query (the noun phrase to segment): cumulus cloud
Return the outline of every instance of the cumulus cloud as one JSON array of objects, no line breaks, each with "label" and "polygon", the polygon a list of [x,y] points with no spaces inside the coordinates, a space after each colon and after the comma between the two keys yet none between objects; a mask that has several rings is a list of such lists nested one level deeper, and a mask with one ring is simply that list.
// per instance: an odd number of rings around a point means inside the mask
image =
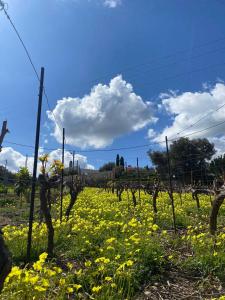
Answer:
[{"label": "cumulus cloud", "polygon": [[148,133],[147,135],[149,139],[152,139],[157,136],[157,134],[155,130],[154,129],[150,129],[149,128]]},{"label": "cumulus cloud", "polygon": [[[25,156],[19,152],[10,147],[4,147],[0,153],[0,165],[4,165],[6,160],[7,160],[7,169],[14,173],[18,171],[20,167],[24,167],[25,165],[26,160],[26,156]],[[28,162],[27,160],[28,166],[28,168],[30,171],[31,172],[33,168],[33,159],[32,157],[28,157]]]},{"label": "cumulus cloud", "polygon": [[[94,166],[87,163],[87,157],[79,154],[75,154],[75,164],[77,160],[79,165],[82,169],[94,169]],[[62,154],[62,150],[60,149],[56,150],[55,150],[49,153],[49,161],[52,162],[53,160],[57,160],[60,159],[61,161]],[[69,151],[65,151],[64,156],[64,161],[65,167],[68,167],[69,165],[69,163],[72,159],[72,155]]]},{"label": "cumulus cloud", "polygon": [[[162,132],[155,137],[148,136],[156,141],[160,141],[164,140],[165,136],[176,138],[187,135],[187,136],[195,131],[203,131],[190,136],[190,138],[202,138],[204,137],[215,143],[216,148],[221,152],[225,150],[225,141],[224,137],[225,129],[225,124],[204,130],[205,129],[216,124],[224,121],[225,111],[225,85],[220,82],[211,87],[207,86],[207,90],[203,86],[203,90],[198,92],[185,92],[181,94],[173,93],[163,95],[163,99],[161,105],[169,116],[171,121],[171,125],[164,128]],[[176,134],[190,126],[208,113],[211,113],[194,126],[186,130],[179,135]]]},{"label": "cumulus cloud", "polygon": [[[51,112],[47,112],[49,119],[55,123],[55,120],[65,128],[67,143],[83,148],[90,147],[98,148],[108,146],[118,137],[131,132],[140,130],[150,123],[154,123],[157,119],[153,115],[153,107],[152,103],[143,101],[141,97],[134,93],[132,85],[123,80],[121,74],[111,80],[109,85],[105,85],[99,84],[93,87],[89,95],[86,95],[82,98],[64,98],[58,101],[56,106],[53,111],[54,117]],[[61,132],[56,125],[53,135],[54,135],[58,142],[61,142]]]},{"label": "cumulus cloud", "polygon": [[120,5],[121,5],[122,1],[120,0],[104,0],[104,5],[107,7],[111,8],[115,8]]},{"label": "cumulus cloud", "polygon": [[[5,165],[5,161],[7,160],[7,167],[10,171],[14,173],[18,171],[20,167],[24,167],[25,166],[26,158],[27,157],[10,147],[4,147],[0,153],[0,165]],[[76,154],[75,157],[75,161],[79,160],[78,161],[79,165],[81,168],[94,169],[93,165],[88,164],[87,159],[87,157],[82,155]],[[53,151],[49,153],[49,160],[50,164],[54,160],[61,160],[62,153],[60,149]],[[69,163],[72,159],[72,156],[70,152],[66,151],[65,152],[65,167],[69,167]],[[29,170],[32,174],[33,166],[33,157],[28,157],[27,164]],[[40,164],[39,162],[38,169],[39,171],[40,169]],[[40,154],[42,154],[42,151],[40,151]]]}]

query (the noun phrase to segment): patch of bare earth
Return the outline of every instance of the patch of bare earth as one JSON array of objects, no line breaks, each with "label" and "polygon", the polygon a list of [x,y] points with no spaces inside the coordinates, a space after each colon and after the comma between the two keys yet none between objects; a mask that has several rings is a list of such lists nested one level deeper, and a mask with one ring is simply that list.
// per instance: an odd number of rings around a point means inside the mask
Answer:
[{"label": "patch of bare earth", "polygon": [[225,294],[224,282],[223,285],[218,278],[212,277],[203,278],[201,277],[194,277],[184,273],[177,269],[169,271],[162,277],[164,278],[159,281],[146,286],[143,292],[134,298],[136,300],[179,300],[183,299],[188,300],[202,299],[203,300],[215,298]]}]

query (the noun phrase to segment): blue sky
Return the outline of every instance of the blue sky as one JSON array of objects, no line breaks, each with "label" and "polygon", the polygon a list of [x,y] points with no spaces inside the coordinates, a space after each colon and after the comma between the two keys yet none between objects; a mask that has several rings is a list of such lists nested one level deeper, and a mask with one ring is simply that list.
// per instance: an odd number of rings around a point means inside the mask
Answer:
[{"label": "blue sky", "polygon": [[[150,164],[146,152],[149,147],[132,150],[100,152],[79,152],[102,148],[107,149],[140,145],[162,140],[165,133],[169,136],[181,130],[209,111],[217,109],[225,100],[225,88],[223,82],[225,78],[225,0],[123,0],[119,1],[91,0],[48,0],[30,1],[8,0],[8,12],[14,22],[31,54],[37,68],[45,67],[45,85],[51,106],[58,121],[66,128],[68,148],[73,149],[85,157],[78,158],[97,168],[105,162],[114,160],[117,152],[124,156],[128,164],[134,164],[138,155],[141,165]],[[5,140],[17,143],[34,145],[38,88],[38,84],[24,51],[4,14],[0,11],[0,101],[1,105],[0,122],[7,118],[10,133]],[[40,146],[59,149],[59,134],[54,129],[54,122],[48,117],[46,101],[43,98],[43,108]],[[3,146],[12,148],[0,154],[0,163],[7,159],[12,171],[18,166],[18,162],[22,163],[25,155],[33,156],[33,149],[8,144],[6,141]],[[223,132],[225,127],[218,130],[207,131],[203,134],[215,143],[219,152],[223,152],[225,143]],[[220,110],[186,133],[204,128],[222,119],[224,111]],[[62,100],[61,104],[57,106],[57,100]],[[124,110],[120,111],[119,104]],[[98,89],[93,88],[99,84]]]}]

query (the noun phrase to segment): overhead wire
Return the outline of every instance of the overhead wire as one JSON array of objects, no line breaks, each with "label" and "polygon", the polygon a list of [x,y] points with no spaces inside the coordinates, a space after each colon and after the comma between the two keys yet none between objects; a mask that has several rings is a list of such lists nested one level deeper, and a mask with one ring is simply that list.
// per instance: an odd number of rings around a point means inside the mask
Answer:
[{"label": "overhead wire", "polygon": [[[116,72],[118,74],[122,74],[120,73],[126,72],[130,70],[135,69],[160,61],[169,59],[175,57],[177,57],[177,55],[185,53],[189,51],[189,49],[184,49],[182,50],[174,51],[173,53],[163,56],[156,58],[154,58],[149,61],[144,63],[138,64],[121,69]],[[223,38],[213,39],[213,40],[202,43],[193,47],[192,50],[200,49],[200,48],[220,42],[225,41],[225,37],[221,37]],[[108,79],[109,76],[103,75],[89,81],[83,83],[87,85],[91,84],[95,84],[98,81],[104,79]]]},{"label": "overhead wire", "polygon": [[[35,74],[40,83],[40,78],[38,74],[37,70],[33,62],[31,55],[28,50],[20,34],[11,18],[7,12],[5,6],[6,4],[2,1],[0,1],[1,10],[3,10],[6,16],[13,28],[16,34],[22,45]],[[164,143],[164,141],[160,142],[154,142],[142,145],[138,145],[127,147],[123,147],[108,149],[103,149],[81,150],[75,151],[81,153],[96,152],[100,152],[104,151],[104,152],[124,150],[135,149],[141,148],[148,147],[152,145]],[[224,104],[215,110],[210,112],[203,116],[198,120],[184,129],[175,134],[177,135],[198,124],[202,120],[215,111],[217,111],[225,106],[225,102]],[[54,118],[56,126],[62,131],[51,108],[49,98],[44,87],[44,93],[47,103],[48,107],[52,114]],[[220,123],[206,128],[186,135],[184,137],[193,135],[215,127],[221,125],[225,123],[225,121]],[[211,65],[200,69],[193,70],[189,72],[175,75],[175,77],[180,76],[184,74],[189,74],[203,70],[207,68],[214,67],[215,65]],[[204,45],[208,45],[220,41],[225,40],[225,38],[222,38],[205,43],[193,48],[200,48],[204,46]],[[33,146],[6,141],[6,143],[20,146],[25,147],[34,148]],[[44,149],[52,151],[53,150],[58,150],[55,148],[51,148],[41,147]],[[175,53],[184,53],[186,50],[180,50]],[[225,63],[216,65],[217,67],[225,64]],[[166,56],[167,58],[172,56],[172,54]],[[173,140],[170,137],[169,141]],[[208,54],[207,52],[202,55]],[[216,51],[218,50],[220,49],[216,49]],[[174,77],[169,78],[175,78]],[[70,151],[72,150],[67,150]]]},{"label": "overhead wire", "polygon": [[[33,61],[31,55],[22,38],[16,26],[9,15],[6,9],[6,3],[0,0],[0,7],[1,9],[5,14],[17,36],[23,48],[30,63],[37,79],[40,84],[40,77]],[[52,110],[50,106],[49,99],[49,98],[46,92],[46,88],[44,87],[43,87],[45,99],[46,99],[48,107],[52,114],[56,125],[60,130],[62,133],[62,130],[60,126],[59,126],[53,111]]]},{"label": "overhead wire", "polygon": [[[136,149],[141,148],[145,148],[154,145],[164,144],[166,142],[164,141],[160,141],[156,142],[157,141],[149,143],[148,144],[136,145],[126,147],[122,147],[105,149],[97,149],[81,150],[77,150],[74,152],[79,153],[98,152],[109,152],[123,150]],[[223,124],[225,124],[225,121],[222,121],[206,128],[196,131],[193,132],[186,135],[182,136],[182,138],[189,136],[206,131],[207,130],[217,127]],[[11,144],[23,147],[34,148],[34,146],[25,144],[17,143],[9,141],[6,140],[5,143],[10,144]],[[48,150],[52,151],[55,150],[59,150],[59,148],[54,148],[40,147],[44,150]],[[178,138],[174,139],[169,138],[168,141],[171,142],[178,140],[176,139]],[[70,149],[65,148],[66,151],[72,151],[74,150]]]}]

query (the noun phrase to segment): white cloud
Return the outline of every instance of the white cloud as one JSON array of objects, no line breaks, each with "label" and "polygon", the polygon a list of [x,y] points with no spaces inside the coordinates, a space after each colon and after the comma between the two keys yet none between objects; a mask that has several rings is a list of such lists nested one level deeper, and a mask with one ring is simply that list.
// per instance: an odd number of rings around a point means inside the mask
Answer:
[{"label": "white cloud", "polygon": [[[122,0],[87,0],[85,1],[90,2],[92,1],[102,5],[102,4],[106,7],[111,8],[115,8],[122,4]],[[66,2],[73,1],[75,3],[80,3],[84,1],[85,0],[58,0],[61,2]]]},{"label": "white cloud", "polygon": [[[91,165],[87,163],[87,157],[79,154],[75,154],[75,165],[78,160],[78,163],[81,168],[94,169],[94,166]],[[62,154],[62,150],[60,149],[56,150],[55,150],[49,153],[49,161],[51,162],[54,160],[61,160]],[[71,160],[72,162],[72,155],[69,151],[65,151],[64,156],[64,163],[65,167],[68,167],[70,162]]]},{"label": "white cloud", "polygon": [[148,134],[148,138],[152,139],[153,138],[157,136],[157,134],[155,130],[153,129],[149,129],[148,132],[147,136]]},{"label": "white cloud", "polygon": [[[8,169],[12,172],[16,172],[18,171],[20,167],[24,167],[25,165],[26,160],[26,156],[25,156],[19,152],[10,147],[3,147],[1,152],[0,153],[0,165],[4,165],[6,160],[7,160],[7,169]],[[28,157],[28,168],[31,172],[33,168],[33,159],[32,157]]]},{"label": "white cloud", "polygon": [[[162,133],[157,135],[157,137],[153,138],[156,141],[161,141],[165,139],[165,136],[176,138],[187,135],[193,132],[202,130],[215,125],[225,120],[225,86],[223,83],[218,83],[211,87],[207,86],[208,90],[205,90],[206,86],[204,84],[203,91],[195,92],[185,92],[179,95],[176,93],[168,94],[164,94],[164,98],[162,101],[162,106],[166,111],[172,122],[171,126],[168,126],[163,129]],[[225,124],[188,136],[191,138],[207,138],[214,143],[218,151],[225,151],[225,141],[224,137],[225,131]],[[192,125],[194,123],[211,111],[209,115],[194,126],[186,130],[179,135],[177,133]],[[224,106],[218,110],[217,109],[224,104]]]},{"label": "white cloud", "polygon": [[122,1],[120,0],[104,0],[104,5],[107,7],[111,8],[115,8],[120,5],[121,5]]},{"label": "white cloud", "polygon": [[[109,85],[105,85],[99,84],[93,87],[89,95],[86,95],[82,98],[64,98],[58,101],[56,106],[53,111],[55,117],[48,111],[48,116],[54,123],[55,120],[65,128],[66,134],[66,140],[69,144],[84,148],[89,147],[99,148],[107,146],[111,144],[115,138],[131,132],[140,130],[150,123],[156,122],[157,119],[153,117],[153,105],[149,102],[144,102],[142,98],[133,92],[133,88],[132,85],[123,80],[121,76],[117,76],[110,81]],[[59,143],[61,141],[61,132],[57,126],[55,126],[54,135]]]},{"label": "white cloud", "polygon": [[[18,171],[20,167],[24,167],[25,166],[26,156],[25,156],[19,152],[10,147],[4,147],[0,153],[0,165],[5,165],[5,161],[7,160],[7,168],[12,172],[16,172]],[[75,163],[78,159],[79,166],[82,168],[94,169],[93,165],[88,164],[87,159],[87,157],[76,153],[75,158]],[[61,160],[62,153],[60,149],[53,151],[49,153],[49,161],[50,163],[57,159]],[[65,151],[65,167],[69,167],[69,163],[72,159],[72,155],[67,151]],[[28,168],[30,172],[31,173],[32,173],[33,167],[33,157],[28,157]],[[40,170],[40,162],[38,165],[38,170]],[[43,151],[40,151],[40,154],[43,154]]]}]

